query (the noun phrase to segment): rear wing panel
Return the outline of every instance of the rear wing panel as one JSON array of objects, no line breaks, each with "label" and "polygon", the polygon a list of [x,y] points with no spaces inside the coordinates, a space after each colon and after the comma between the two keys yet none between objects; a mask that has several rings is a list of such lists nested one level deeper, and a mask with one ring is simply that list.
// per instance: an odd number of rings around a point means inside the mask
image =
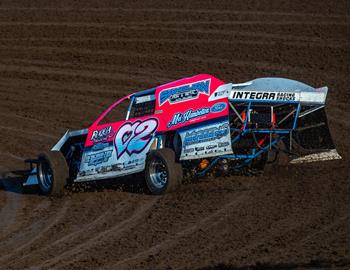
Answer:
[{"label": "rear wing panel", "polygon": [[[288,114],[286,122],[290,121],[292,123],[289,128],[284,124],[283,131],[289,136],[285,136],[285,143],[291,155],[292,163],[309,162],[321,160],[340,159],[341,157],[337,152],[329,130],[325,107],[328,91],[328,87],[315,88],[298,81],[282,78],[260,78],[248,82],[237,84],[230,83],[218,87],[210,97],[209,100],[215,100],[227,97],[232,108],[235,110],[235,106],[242,106],[242,104],[247,104],[247,109],[243,112],[249,115],[254,106],[266,106],[266,111],[271,111],[271,119],[273,119],[275,109],[283,104],[290,104],[294,109]],[[278,125],[267,132],[274,134],[281,134],[282,130]],[[239,119],[241,114],[236,111],[235,113]],[[262,132],[261,130],[251,131],[257,133]]]},{"label": "rear wing panel", "polygon": [[282,78],[260,78],[245,83],[235,84],[231,83],[223,85],[217,88],[211,96],[210,95],[209,101],[211,101],[226,97],[231,101],[235,101],[240,102],[240,101],[265,102],[279,102],[300,103],[306,105],[308,104],[321,105],[325,104],[328,91],[328,87],[315,88],[300,82],[293,80]]}]

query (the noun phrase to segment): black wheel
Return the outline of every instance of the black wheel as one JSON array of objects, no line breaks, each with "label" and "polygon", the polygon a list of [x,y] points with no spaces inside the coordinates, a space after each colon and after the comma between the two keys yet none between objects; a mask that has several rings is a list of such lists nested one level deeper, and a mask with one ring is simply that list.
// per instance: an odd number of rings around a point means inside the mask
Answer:
[{"label": "black wheel", "polygon": [[69,170],[65,159],[61,152],[57,151],[53,151],[45,153],[39,155],[40,162],[38,163],[37,172],[37,176],[41,193],[45,195],[52,195],[57,196],[62,195],[65,186],[69,175]]},{"label": "black wheel", "polygon": [[145,173],[145,178],[147,186],[149,190],[152,194],[158,195],[173,191],[180,185],[183,177],[183,172],[181,164],[176,162],[176,158],[175,153],[172,149],[168,148],[157,150],[150,152],[147,159]]}]

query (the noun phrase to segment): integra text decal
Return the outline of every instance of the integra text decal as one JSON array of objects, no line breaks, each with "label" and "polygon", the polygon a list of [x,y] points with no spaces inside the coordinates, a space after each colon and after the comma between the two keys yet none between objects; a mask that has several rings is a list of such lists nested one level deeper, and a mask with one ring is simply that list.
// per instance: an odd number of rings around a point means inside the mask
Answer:
[{"label": "integra text decal", "polygon": [[248,91],[232,91],[231,94],[230,99],[247,100],[265,100],[270,101],[268,100],[275,101],[280,101],[278,100],[285,101],[296,101],[297,97],[296,93],[292,92],[274,92]]},{"label": "integra text decal", "polygon": [[185,101],[194,99],[196,98],[202,93],[209,95],[210,85],[210,79],[206,80],[205,80],[197,82],[168,89],[161,91],[159,95],[159,100],[160,106],[164,104],[167,100],[171,104],[172,104]]}]

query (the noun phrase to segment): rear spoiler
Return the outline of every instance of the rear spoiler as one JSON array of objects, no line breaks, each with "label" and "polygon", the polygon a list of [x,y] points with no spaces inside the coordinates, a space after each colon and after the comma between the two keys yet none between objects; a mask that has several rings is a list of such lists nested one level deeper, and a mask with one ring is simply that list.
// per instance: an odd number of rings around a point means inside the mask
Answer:
[{"label": "rear spoiler", "polygon": [[301,82],[283,78],[260,78],[248,82],[235,84],[234,83],[230,83],[222,85],[215,90],[213,94],[209,97],[209,101],[212,101],[226,97],[232,101],[241,101],[270,102],[277,102],[300,103],[306,105],[324,105],[325,103],[328,91],[328,87],[314,88]]},{"label": "rear spoiler", "polygon": [[232,105],[243,103],[261,103],[271,107],[273,112],[273,106],[282,103],[295,105],[294,115],[296,124],[293,128],[289,130],[289,135],[285,143],[289,146],[289,151],[293,157],[291,163],[297,163],[328,160],[341,159],[341,157],[337,152],[330,133],[325,108],[326,100],[328,92],[328,87],[315,88],[304,83],[298,81],[282,78],[259,78],[248,82],[235,84],[233,83],[224,84],[217,88],[209,98],[209,101],[215,101],[226,97]]}]

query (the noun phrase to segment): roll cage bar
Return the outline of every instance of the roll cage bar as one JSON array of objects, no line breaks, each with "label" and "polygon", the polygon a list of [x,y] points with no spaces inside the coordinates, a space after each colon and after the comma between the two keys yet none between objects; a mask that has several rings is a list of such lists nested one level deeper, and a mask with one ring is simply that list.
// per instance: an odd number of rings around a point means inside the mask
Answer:
[{"label": "roll cage bar", "polygon": [[[269,139],[267,144],[263,147],[259,147],[258,144],[253,145],[247,154],[235,154],[219,156],[212,159],[208,167],[202,170],[197,172],[197,176],[203,176],[213,168],[220,160],[227,159],[241,161],[232,169],[237,171],[253,162],[253,160],[266,153],[274,147],[282,140],[289,137],[290,146],[289,147],[291,151],[292,145],[292,138],[293,132],[297,127],[297,123],[299,118],[317,110],[324,108],[324,105],[316,105],[303,111],[301,102],[289,103],[273,103],[269,104],[271,112],[271,117],[273,116],[275,106],[291,106],[291,110],[278,122],[270,128],[253,128],[248,126],[249,117],[243,118],[236,107],[238,106],[245,107],[244,113],[248,114],[253,106],[258,105],[268,108],[267,103],[256,101],[250,101],[237,104],[237,102],[234,103],[229,99],[229,105],[233,114],[240,122],[242,128],[230,127],[232,147],[248,134],[266,134]],[[279,128],[279,125],[288,120],[292,122],[291,128]]]}]

